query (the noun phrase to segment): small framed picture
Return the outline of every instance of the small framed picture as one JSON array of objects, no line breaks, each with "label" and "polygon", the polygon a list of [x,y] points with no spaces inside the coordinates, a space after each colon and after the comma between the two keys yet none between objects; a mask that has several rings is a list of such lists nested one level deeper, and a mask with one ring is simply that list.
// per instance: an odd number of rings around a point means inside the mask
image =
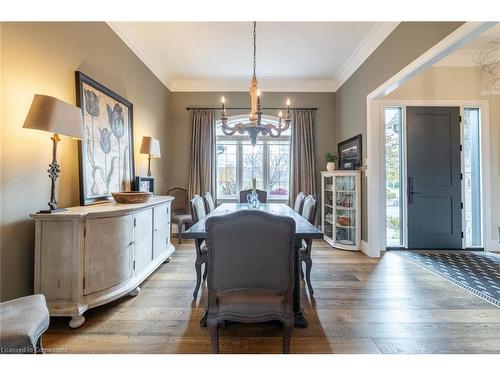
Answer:
[{"label": "small framed picture", "polygon": [[137,191],[146,192],[150,192],[154,195],[154,177],[150,177],[136,176],[135,183],[135,190]]},{"label": "small framed picture", "polygon": [[362,166],[362,135],[360,134],[356,136],[342,142],[338,144],[338,148],[339,160],[340,169],[355,169]]}]

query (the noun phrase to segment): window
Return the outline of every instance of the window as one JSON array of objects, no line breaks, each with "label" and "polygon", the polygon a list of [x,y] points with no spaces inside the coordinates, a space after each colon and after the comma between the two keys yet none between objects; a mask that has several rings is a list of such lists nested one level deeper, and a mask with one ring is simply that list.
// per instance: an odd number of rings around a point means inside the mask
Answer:
[{"label": "window", "polygon": [[464,145],[463,149],[464,153],[464,209],[463,213],[465,216],[465,247],[482,247],[481,224],[481,177],[480,154],[480,112],[479,108],[464,108]]},{"label": "window", "polygon": [[403,116],[401,107],[386,107],[384,112],[385,124],[385,151],[386,173],[386,234],[388,247],[404,247],[403,230],[403,186],[403,149],[402,145],[403,139]]},{"label": "window", "polygon": [[[226,200],[239,200],[239,191],[252,188],[252,176],[256,178],[257,189],[268,191],[268,200],[288,200],[289,196],[290,162],[290,129],[277,138],[273,138],[269,136],[258,136],[256,147],[252,147],[248,134],[235,134],[227,137],[222,131],[220,122],[217,122],[216,143],[217,199]],[[248,116],[231,116],[228,121],[230,125],[241,122],[248,122]],[[278,118],[270,116],[263,116],[263,122],[278,124]]]}]

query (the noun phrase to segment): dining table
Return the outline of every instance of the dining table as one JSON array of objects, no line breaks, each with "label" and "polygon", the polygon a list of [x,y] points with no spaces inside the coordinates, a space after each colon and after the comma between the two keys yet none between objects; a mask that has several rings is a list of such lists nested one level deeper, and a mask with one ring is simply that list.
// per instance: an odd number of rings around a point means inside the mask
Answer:
[{"label": "dining table", "polygon": [[[258,208],[249,208],[248,203],[223,203],[203,218],[186,230],[182,237],[188,239],[192,239],[199,242],[199,246],[206,238],[205,223],[207,219],[213,216],[226,215],[237,211],[248,210],[258,210],[281,216],[285,216],[293,218],[296,224],[294,254],[294,279],[293,302],[293,309],[295,321],[295,327],[305,328],[308,324],[307,319],[302,308],[300,299],[301,263],[299,251],[301,250],[303,240],[323,239],[323,234],[321,230],[315,226],[286,204],[282,203],[261,203]],[[200,323],[202,326],[206,326],[206,311]]]}]

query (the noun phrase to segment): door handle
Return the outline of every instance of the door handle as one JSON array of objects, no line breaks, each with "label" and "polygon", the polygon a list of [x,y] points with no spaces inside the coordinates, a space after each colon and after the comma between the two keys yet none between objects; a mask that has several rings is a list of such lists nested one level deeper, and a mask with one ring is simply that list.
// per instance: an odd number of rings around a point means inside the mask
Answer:
[{"label": "door handle", "polygon": [[411,204],[413,203],[413,196],[421,194],[421,192],[419,192],[413,191],[414,185],[414,178],[412,177],[408,177],[408,203]]}]

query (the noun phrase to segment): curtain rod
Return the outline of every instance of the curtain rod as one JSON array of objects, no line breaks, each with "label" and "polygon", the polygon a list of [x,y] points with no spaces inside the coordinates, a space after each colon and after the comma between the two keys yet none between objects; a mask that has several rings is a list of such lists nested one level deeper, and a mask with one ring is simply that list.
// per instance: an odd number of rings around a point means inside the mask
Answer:
[{"label": "curtain rod", "polygon": [[[200,109],[198,110],[221,110],[221,108],[219,107],[187,107],[186,109],[187,111]],[[316,111],[318,107],[290,107],[290,110],[311,110]],[[251,108],[249,107],[226,107],[226,110],[251,110]],[[285,110],[288,108],[284,107],[263,107],[262,110]]]}]

